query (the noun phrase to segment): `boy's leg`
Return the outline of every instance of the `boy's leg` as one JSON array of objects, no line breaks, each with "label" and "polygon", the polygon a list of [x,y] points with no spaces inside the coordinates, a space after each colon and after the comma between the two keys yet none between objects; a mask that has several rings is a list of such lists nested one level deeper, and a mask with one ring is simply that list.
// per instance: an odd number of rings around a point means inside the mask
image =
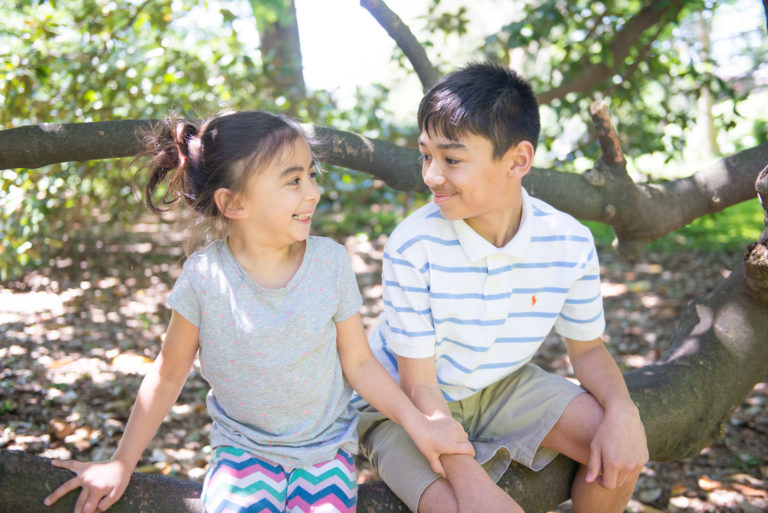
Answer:
[{"label": "boy's leg", "polygon": [[285,512],[290,513],[354,513],[356,507],[357,489],[355,464],[353,456],[343,450],[339,450],[334,459],[305,468],[296,468],[290,475],[287,490],[287,500]]},{"label": "boy's leg", "polygon": [[606,489],[596,482],[586,483],[587,465],[589,461],[591,442],[603,418],[604,411],[595,398],[588,393],[583,393],[574,398],[557,423],[543,441],[542,446],[553,449],[580,463],[578,472],[572,486],[573,512],[608,513],[624,511],[633,493],[639,473],[631,477],[621,486],[614,489]]},{"label": "boy's leg", "polygon": [[268,463],[243,450],[232,447],[221,447],[216,449],[205,477],[201,499],[206,512],[218,511],[247,512],[253,511],[281,513],[285,510],[287,478],[282,468]]},{"label": "boy's leg", "polygon": [[[389,487],[413,512],[424,513],[455,513],[459,511],[472,511],[514,513],[519,513],[523,511],[512,498],[494,483],[486,471],[473,457],[463,455],[440,458],[449,475],[460,475],[460,489],[454,490],[455,483],[451,483],[433,472],[430,466],[403,428],[388,419],[365,431],[361,445],[364,454],[374,466],[382,479]],[[471,507],[462,509],[459,506],[461,500]]]}]

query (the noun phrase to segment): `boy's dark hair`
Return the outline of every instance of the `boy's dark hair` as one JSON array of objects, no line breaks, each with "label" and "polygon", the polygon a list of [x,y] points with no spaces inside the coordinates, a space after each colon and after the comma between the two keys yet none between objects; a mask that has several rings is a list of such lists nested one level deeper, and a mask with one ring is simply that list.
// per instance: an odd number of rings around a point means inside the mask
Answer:
[{"label": "boy's dark hair", "polygon": [[528,141],[536,148],[540,131],[540,122],[537,99],[529,83],[514,71],[506,67],[484,62],[470,64],[444,76],[425,94],[419,106],[417,119],[419,132],[436,133],[454,140],[465,134],[472,134],[482,136],[490,140],[493,146],[493,159],[499,159],[512,147],[523,141]]}]

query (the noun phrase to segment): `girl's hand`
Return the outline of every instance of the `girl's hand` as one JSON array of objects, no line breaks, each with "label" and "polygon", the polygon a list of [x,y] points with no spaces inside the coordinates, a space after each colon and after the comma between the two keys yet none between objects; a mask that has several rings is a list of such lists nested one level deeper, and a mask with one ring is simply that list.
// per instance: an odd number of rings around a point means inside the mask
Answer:
[{"label": "girl's hand", "polygon": [[455,420],[450,416],[438,413],[431,416],[422,416],[423,421],[411,435],[416,445],[429,462],[432,469],[443,477],[447,476],[440,460],[441,454],[457,454],[474,456],[475,452],[467,434],[459,422]]},{"label": "girl's hand", "polygon": [[70,460],[52,460],[52,465],[70,470],[78,475],[70,479],[60,486],[44,500],[44,505],[49,506],[71,491],[83,487],[75,505],[74,513],[85,513],[104,512],[116,502],[123,495],[130,481],[132,470],[123,462],[116,460],[105,462],[82,462]]}]

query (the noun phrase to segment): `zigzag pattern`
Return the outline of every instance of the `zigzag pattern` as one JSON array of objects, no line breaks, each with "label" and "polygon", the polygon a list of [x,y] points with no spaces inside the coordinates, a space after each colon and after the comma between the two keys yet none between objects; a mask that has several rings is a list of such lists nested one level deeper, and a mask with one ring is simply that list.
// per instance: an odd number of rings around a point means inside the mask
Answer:
[{"label": "zigzag pattern", "polygon": [[269,464],[240,449],[226,447],[217,449],[203,488],[203,501],[206,513],[355,513],[357,486],[354,459],[341,450],[333,460],[307,468],[299,468],[287,475],[282,467]]},{"label": "zigzag pattern", "polygon": [[203,500],[206,512],[217,513],[231,512],[252,513],[283,513],[286,497],[287,477],[280,466],[273,466],[254,457],[245,451],[229,447],[218,449],[214,462],[214,466],[207,476],[203,492]]},{"label": "zigzag pattern", "polygon": [[290,513],[326,512],[331,513],[355,513],[357,487],[354,460],[340,451],[333,461],[307,468],[297,469],[291,474],[286,511]]}]

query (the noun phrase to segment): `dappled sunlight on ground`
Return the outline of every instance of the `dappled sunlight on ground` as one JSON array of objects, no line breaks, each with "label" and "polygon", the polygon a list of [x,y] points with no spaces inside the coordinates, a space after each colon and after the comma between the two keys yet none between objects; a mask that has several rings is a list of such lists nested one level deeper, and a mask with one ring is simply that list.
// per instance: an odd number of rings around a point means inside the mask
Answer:
[{"label": "dappled sunlight on ground", "polygon": [[[141,379],[159,349],[170,313],[164,301],[181,267],[180,234],[169,224],[146,223],[135,225],[131,234],[117,234],[110,240],[80,243],[45,269],[32,270],[19,281],[0,286],[0,447],[56,458],[107,459],[114,450],[122,432]],[[608,249],[600,250],[607,327],[606,342],[624,370],[645,366],[667,352],[682,309],[692,299],[709,291],[729,273],[729,266],[740,257],[741,249],[727,255],[647,253],[631,264]],[[750,513],[768,510],[766,494],[768,474],[768,385],[760,382],[727,423],[726,435],[694,458],[682,462],[652,463],[642,474],[629,512],[689,512],[709,511]],[[139,463],[139,470],[202,481],[210,452],[208,441],[210,426],[204,404],[207,387],[195,368],[178,402]],[[364,299],[362,312],[366,329],[371,330],[381,309],[380,269],[384,238],[371,241],[362,236],[345,239]],[[551,335],[543,346],[536,362],[564,376],[571,371],[561,339]],[[363,468],[360,481],[377,478]],[[562,513],[570,510],[567,503],[557,510]]]}]

